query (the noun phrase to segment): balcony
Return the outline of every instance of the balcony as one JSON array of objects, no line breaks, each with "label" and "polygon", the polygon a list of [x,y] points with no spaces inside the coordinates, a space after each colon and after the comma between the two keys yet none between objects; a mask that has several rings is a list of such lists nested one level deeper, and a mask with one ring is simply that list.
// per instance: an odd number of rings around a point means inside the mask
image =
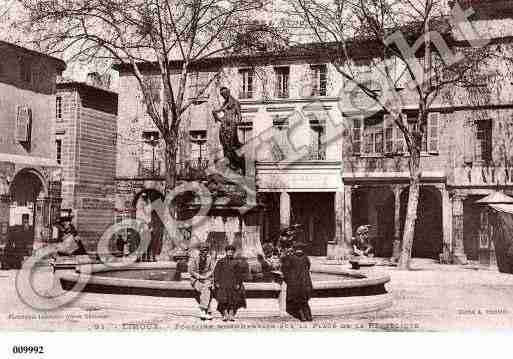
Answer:
[{"label": "balcony", "polygon": [[151,160],[141,160],[139,161],[138,172],[138,176],[142,178],[152,178],[159,177],[162,175],[162,171],[164,167],[161,161],[156,160],[154,161],[150,159]]},{"label": "balcony", "polygon": [[300,152],[295,152],[291,149],[286,146],[273,143],[271,150],[272,161],[277,161],[275,162],[286,160],[292,158],[296,159],[298,158],[302,161],[326,161],[326,148],[319,148],[312,146],[308,146],[308,148]]},{"label": "balcony", "polygon": [[475,164],[471,165],[467,165],[459,166],[454,168],[454,182],[456,185],[467,186],[509,186],[513,185],[513,167],[487,165],[485,164]]},{"label": "balcony", "polygon": [[178,179],[191,181],[205,179],[207,175],[206,174],[206,170],[209,166],[210,162],[207,158],[197,158],[178,163],[177,164],[177,173]]}]

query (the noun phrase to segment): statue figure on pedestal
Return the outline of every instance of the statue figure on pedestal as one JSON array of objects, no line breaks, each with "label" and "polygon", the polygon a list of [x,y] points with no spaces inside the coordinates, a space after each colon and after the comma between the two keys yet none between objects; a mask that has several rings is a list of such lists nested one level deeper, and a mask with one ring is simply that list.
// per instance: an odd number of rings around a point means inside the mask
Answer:
[{"label": "statue figure on pedestal", "polygon": [[223,149],[224,155],[229,161],[229,165],[232,170],[238,171],[240,170],[242,175],[245,175],[245,161],[244,156],[239,155],[237,152],[242,146],[239,140],[237,128],[239,123],[241,122],[241,110],[240,103],[230,94],[230,90],[226,87],[221,87],[220,93],[224,100],[221,108],[212,112],[215,120],[221,124],[219,134],[219,138]]}]

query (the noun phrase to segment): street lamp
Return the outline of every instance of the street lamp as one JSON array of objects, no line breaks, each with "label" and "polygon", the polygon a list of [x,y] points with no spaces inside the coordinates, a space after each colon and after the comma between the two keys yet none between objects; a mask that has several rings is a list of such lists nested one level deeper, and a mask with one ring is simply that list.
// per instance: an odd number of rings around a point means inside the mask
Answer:
[{"label": "street lamp", "polygon": [[155,149],[158,144],[160,140],[159,132],[157,131],[146,131],[142,134],[144,142],[152,147],[152,176],[155,176]]}]

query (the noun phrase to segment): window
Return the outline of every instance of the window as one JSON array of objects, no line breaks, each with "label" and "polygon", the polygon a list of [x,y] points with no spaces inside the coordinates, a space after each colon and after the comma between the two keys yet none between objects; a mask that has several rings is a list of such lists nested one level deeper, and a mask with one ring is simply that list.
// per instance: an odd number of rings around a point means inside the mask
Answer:
[{"label": "window", "polygon": [[62,162],[62,141],[61,139],[57,139],[56,142],[56,160],[58,164],[61,164]]},{"label": "window", "polygon": [[311,73],[311,81],[312,91],[311,96],[327,96],[327,64],[322,65],[310,65]]},{"label": "window", "polygon": [[492,120],[480,120],[476,122],[476,139],[477,137],[476,146],[476,159],[483,162],[488,163],[492,161]]},{"label": "window", "polygon": [[289,67],[277,67],[275,69],[276,81],[275,96],[279,98],[288,98],[289,96],[289,75],[290,71]]},{"label": "window", "polygon": [[143,144],[141,154],[139,161],[139,175],[143,177],[153,177],[158,176],[161,172],[161,162],[159,159],[158,151],[158,147],[160,140],[159,132],[155,131],[143,131],[142,136]]},{"label": "window", "polygon": [[249,140],[250,140],[252,136],[253,124],[252,122],[246,122],[241,122],[238,126],[238,137],[241,144],[247,144]]},{"label": "window", "polygon": [[313,160],[326,160],[326,136],[325,125],[324,121],[316,120],[310,120],[311,139],[310,150],[308,154],[308,159]]},{"label": "window", "polygon": [[362,135],[363,119],[358,118],[353,120],[352,138],[353,154],[357,155],[361,153],[361,141]]},{"label": "window", "polygon": [[287,158],[289,154],[288,126],[288,120],[278,117],[273,120],[272,137],[272,142],[271,146],[272,158],[275,161],[280,161]]},{"label": "window", "polygon": [[391,115],[384,115],[384,131],[385,136],[384,141],[384,152],[387,153],[393,153],[394,151],[394,121]]},{"label": "window", "polygon": [[26,58],[21,57],[19,65],[20,65],[20,80],[28,83],[31,83],[32,79],[32,70],[30,61]]},{"label": "window", "polygon": [[[421,143],[421,152],[427,152],[427,147],[428,143],[427,139],[428,135],[427,131],[424,131],[423,137]],[[408,123],[408,127],[410,134],[414,129],[414,123]],[[404,146],[405,150],[406,148],[406,143]]]},{"label": "window", "polygon": [[[395,145],[395,149],[394,147],[393,152],[398,153],[404,153],[407,149],[406,141],[404,135],[402,131],[398,126],[394,124],[394,133],[395,141],[394,139]],[[406,114],[402,114],[402,123],[406,124],[407,122],[407,116]]]},{"label": "window", "polygon": [[[381,117],[378,116],[370,118],[356,118],[352,120],[353,125],[352,132],[352,146],[354,155],[364,154],[373,155],[388,155],[404,153],[407,149],[404,135],[400,129],[396,124],[392,116],[388,115]],[[438,154],[439,117],[439,113],[433,113],[428,116],[428,125],[421,143],[421,151],[425,153]],[[406,118],[402,120],[411,130],[414,123],[408,123]],[[402,116],[407,117],[404,113]]]},{"label": "window", "polygon": [[207,149],[207,131],[203,130],[197,130],[195,131],[190,131],[191,151],[191,159],[203,159],[208,158]]},{"label": "window", "polygon": [[28,148],[30,146],[31,136],[32,112],[30,108],[26,106],[17,106],[16,127],[16,137],[17,141],[23,145]]},{"label": "window", "polygon": [[[156,105],[160,104],[161,100],[161,90],[162,86],[161,79],[160,79],[156,76],[152,77],[148,77],[144,79],[145,84],[147,87],[149,91],[150,100]],[[144,96],[143,98],[143,103],[144,101]]]},{"label": "window", "polygon": [[430,153],[434,154],[438,153],[438,149],[439,145],[438,137],[440,117],[440,113],[430,113],[428,116],[428,121],[427,125],[428,125],[426,133],[427,151]]},{"label": "window", "polygon": [[364,124],[363,137],[364,135],[364,150],[366,154],[383,154],[384,150],[384,128],[382,118],[369,118],[365,119]]},{"label": "window", "polygon": [[241,78],[241,90],[239,96],[239,98],[244,99],[249,99],[253,98],[253,89],[254,91],[253,81],[254,75],[253,70],[249,69],[241,69],[239,71]]},{"label": "window", "polygon": [[62,121],[62,98],[61,96],[57,96],[56,99],[56,117],[58,121]]},{"label": "window", "polygon": [[208,97],[207,89],[209,82],[209,72],[195,72],[190,75],[190,97],[196,99],[201,98]]}]

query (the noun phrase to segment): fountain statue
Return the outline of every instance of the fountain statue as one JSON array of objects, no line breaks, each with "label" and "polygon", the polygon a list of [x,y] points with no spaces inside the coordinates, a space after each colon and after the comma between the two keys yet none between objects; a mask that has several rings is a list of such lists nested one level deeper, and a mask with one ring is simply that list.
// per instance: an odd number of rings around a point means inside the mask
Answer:
[{"label": "fountain statue", "polygon": [[219,92],[225,101],[219,109],[212,111],[215,120],[220,123],[219,138],[223,149],[224,155],[229,161],[230,168],[235,171],[240,171],[242,175],[245,175],[245,161],[244,156],[236,152],[244,146],[239,142],[237,129],[238,125],[241,121],[241,107],[239,101],[234,98],[227,87],[222,87]]}]

